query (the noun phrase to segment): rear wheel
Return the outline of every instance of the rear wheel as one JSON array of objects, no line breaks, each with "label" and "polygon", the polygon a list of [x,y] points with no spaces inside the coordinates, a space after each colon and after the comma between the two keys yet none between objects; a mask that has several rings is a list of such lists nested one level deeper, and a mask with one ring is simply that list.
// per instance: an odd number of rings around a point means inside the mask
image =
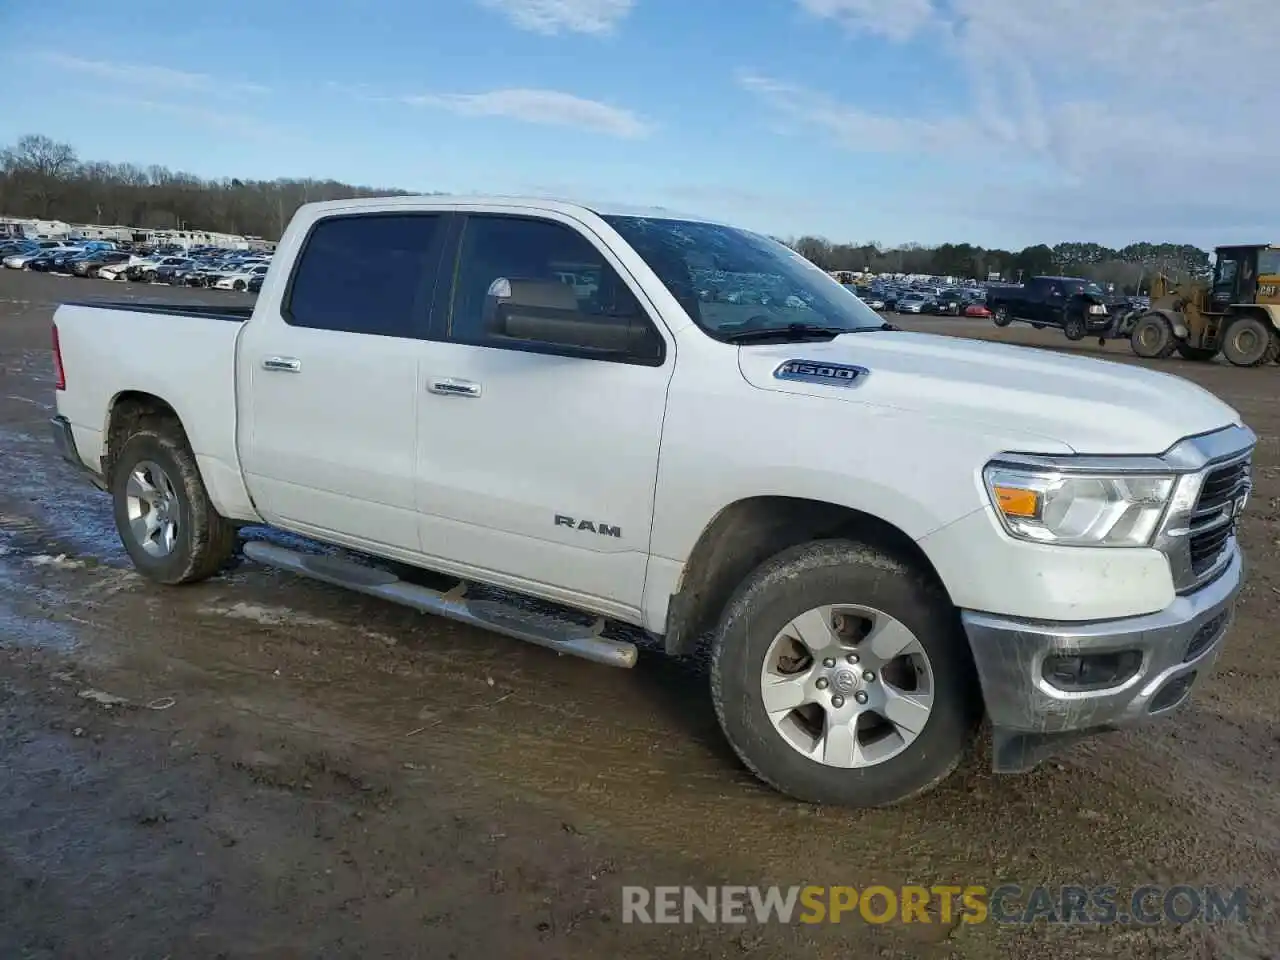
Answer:
[{"label": "rear wheel", "polygon": [[235,527],[217,512],[208,496],[194,456],[179,425],[171,419],[160,418],[145,425],[124,443],[112,466],[110,481],[114,518],[123,544],[138,571],[153,581],[171,585],[196,582],[214,575],[231,557],[235,541]]},{"label": "rear wheel", "polygon": [[242,292],[246,289],[246,285],[245,281],[241,280],[235,280],[233,283],[233,290],[238,292]]},{"label": "rear wheel", "polygon": [[953,606],[933,580],[884,552],[859,542],[835,540],[806,544],[787,550],[761,565],[738,589],[716,630],[712,656],[712,698],[724,733],[743,763],[764,782],[801,801],[854,806],[883,806],[904,800],[936,786],[955,769],[971,745],[982,707],[973,667]]},{"label": "rear wheel", "polygon": [[1248,315],[1232,320],[1223,335],[1222,352],[1229,362],[1238,366],[1257,366],[1275,361],[1280,352],[1280,341],[1268,325],[1256,316]]},{"label": "rear wheel", "polygon": [[992,317],[993,321],[997,327],[1006,327],[1013,321],[1006,306],[999,304],[993,312]]},{"label": "rear wheel", "polygon": [[1140,357],[1149,359],[1164,358],[1170,356],[1178,346],[1178,342],[1174,335],[1173,330],[1167,318],[1159,312],[1142,316],[1135,325],[1130,335],[1130,342],[1133,352]]},{"label": "rear wheel", "polygon": [[153,270],[147,270],[143,272],[142,277],[143,282],[148,283],[154,283],[157,278],[157,272]]}]

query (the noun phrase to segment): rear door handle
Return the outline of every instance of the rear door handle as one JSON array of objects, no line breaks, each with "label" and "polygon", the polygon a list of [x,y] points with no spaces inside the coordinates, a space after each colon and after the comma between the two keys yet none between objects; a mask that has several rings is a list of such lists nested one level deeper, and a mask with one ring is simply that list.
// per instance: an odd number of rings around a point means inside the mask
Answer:
[{"label": "rear door handle", "polygon": [[300,372],[301,366],[300,360],[296,358],[279,356],[271,356],[263,359],[262,365],[265,370],[276,372],[288,372],[295,373]]},{"label": "rear door handle", "polygon": [[482,392],[480,384],[467,380],[451,378],[432,379],[428,384],[427,388],[429,392],[440,395],[479,398]]}]

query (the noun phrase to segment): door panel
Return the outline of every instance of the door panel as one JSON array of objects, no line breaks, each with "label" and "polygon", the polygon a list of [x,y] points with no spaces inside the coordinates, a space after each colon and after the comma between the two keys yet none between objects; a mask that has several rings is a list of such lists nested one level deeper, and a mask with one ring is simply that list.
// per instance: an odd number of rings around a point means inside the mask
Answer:
[{"label": "door panel", "polygon": [[[615,259],[566,222],[471,214],[462,232],[446,342],[425,344],[419,386],[417,498],[423,551],[497,574],[540,593],[608,611],[636,611],[640,608],[648,553],[657,462],[666,394],[675,358],[621,276]],[[538,330],[576,330],[575,336],[595,346],[585,351],[535,339]],[[591,359],[591,349],[614,342],[637,350]],[[463,386],[457,390],[433,389],[442,381]]]},{"label": "door panel", "polygon": [[419,547],[414,486],[419,338],[425,334],[447,214],[367,215],[323,218],[312,230],[276,312],[256,314],[241,336],[239,359],[239,439],[246,480],[259,511],[271,522],[291,528],[417,551]]}]

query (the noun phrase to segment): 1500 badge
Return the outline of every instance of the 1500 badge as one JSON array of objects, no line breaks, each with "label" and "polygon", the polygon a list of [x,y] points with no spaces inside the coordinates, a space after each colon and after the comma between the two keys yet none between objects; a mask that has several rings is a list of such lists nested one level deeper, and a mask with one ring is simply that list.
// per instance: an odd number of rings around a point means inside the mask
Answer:
[{"label": "1500 badge", "polygon": [[774,372],[774,377],[781,380],[821,383],[836,386],[852,386],[871,372],[866,368],[853,365],[823,363],[794,359],[781,364]]}]

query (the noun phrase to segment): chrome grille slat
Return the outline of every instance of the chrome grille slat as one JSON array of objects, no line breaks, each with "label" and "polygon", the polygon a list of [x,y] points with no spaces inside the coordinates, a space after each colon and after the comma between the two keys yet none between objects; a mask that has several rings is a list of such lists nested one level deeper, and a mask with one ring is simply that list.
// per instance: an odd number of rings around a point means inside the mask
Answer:
[{"label": "chrome grille slat", "polygon": [[1227,462],[1209,466],[1199,497],[1192,511],[1188,545],[1192,572],[1198,578],[1208,575],[1218,566],[1225,551],[1229,548],[1236,525],[1232,505],[1235,500],[1249,491],[1251,486],[1251,457],[1246,455]]}]

